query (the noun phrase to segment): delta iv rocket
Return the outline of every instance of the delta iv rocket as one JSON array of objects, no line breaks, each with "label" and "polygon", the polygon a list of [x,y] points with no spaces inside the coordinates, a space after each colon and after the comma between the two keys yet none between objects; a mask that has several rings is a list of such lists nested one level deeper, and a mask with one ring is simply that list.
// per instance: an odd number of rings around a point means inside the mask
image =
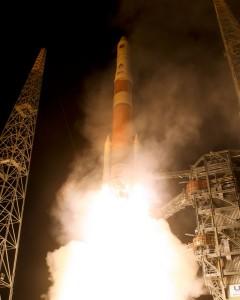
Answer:
[{"label": "delta iv rocket", "polygon": [[134,129],[133,122],[132,88],[132,80],[130,72],[129,64],[128,43],[126,38],[122,36],[117,46],[117,60],[114,84],[113,110],[112,119],[112,134],[106,138],[104,150],[104,160],[103,181],[109,183],[116,185],[121,188],[128,186],[132,182],[134,174],[133,175],[134,166],[138,149],[138,139]]}]

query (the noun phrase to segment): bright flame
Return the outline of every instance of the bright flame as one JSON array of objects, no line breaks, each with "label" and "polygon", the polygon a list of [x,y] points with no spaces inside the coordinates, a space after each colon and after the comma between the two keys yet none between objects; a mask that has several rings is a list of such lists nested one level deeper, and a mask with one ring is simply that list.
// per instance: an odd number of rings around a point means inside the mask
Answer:
[{"label": "bright flame", "polygon": [[155,220],[149,216],[149,198],[150,192],[145,186],[135,185],[128,193],[128,197],[120,197],[110,186],[104,186],[101,191],[97,193],[92,200],[86,216],[84,228],[84,237],[82,241],[73,241],[48,255],[47,260],[53,284],[48,292],[48,299],[53,300],[161,300],[184,300],[192,296],[199,296],[202,290],[202,283],[197,277],[197,266],[192,252],[185,247],[171,232],[167,223],[163,220]]}]

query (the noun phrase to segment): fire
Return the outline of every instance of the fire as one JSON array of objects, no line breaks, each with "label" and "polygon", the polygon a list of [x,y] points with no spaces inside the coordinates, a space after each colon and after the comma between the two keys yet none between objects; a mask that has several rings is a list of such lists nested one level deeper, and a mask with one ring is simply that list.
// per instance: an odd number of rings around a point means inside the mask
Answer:
[{"label": "fire", "polygon": [[191,296],[197,296],[201,289],[201,283],[196,276],[197,268],[192,252],[185,247],[171,232],[167,223],[163,220],[155,220],[149,214],[149,198],[152,192],[143,185],[134,185],[125,196],[120,196],[116,190],[106,185],[89,201],[90,205],[86,214],[83,231],[85,237],[80,241],[72,241],[58,250],[48,254],[47,260],[51,276],[52,284],[48,294],[48,299],[53,300],[131,300],[135,299],[142,300],[158,300],[162,299],[173,300],[184,300]]}]

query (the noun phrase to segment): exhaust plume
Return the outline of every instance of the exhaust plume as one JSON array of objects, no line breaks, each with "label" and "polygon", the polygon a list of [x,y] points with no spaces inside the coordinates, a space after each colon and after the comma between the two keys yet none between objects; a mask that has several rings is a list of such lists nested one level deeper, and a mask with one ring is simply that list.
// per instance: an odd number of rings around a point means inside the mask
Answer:
[{"label": "exhaust plume", "polygon": [[[49,300],[66,300],[70,298],[74,300],[121,299],[157,300],[163,297],[172,300],[184,300],[194,297],[198,297],[203,291],[203,282],[197,277],[198,268],[192,250],[182,243],[174,236],[165,220],[156,220],[151,214],[151,206],[155,202],[161,188],[154,185],[152,180],[159,164],[163,166],[165,162],[156,156],[158,140],[154,146],[154,139],[149,139],[141,150],[133,151],[138,136],[136,134],[134,143],[131,139],[131,131],[125,130],[132,121],[129,111],[132,106],[130,99],[129,79],[119,77],[117,72],[115,83],[114,111],[116,120],[113,117],[113,124],[117,124],[115,134],[115,140],[112,139],[112,152],[116,155],[115,159],[109,159],[109,166],[113,171],[109,176],[109,180],[99,184],[99,173],[100,167],[97,163],[97,142],[93,143],[96,157],[91,157],[90,152],[87,159],[76,162],[74,170],[69,179],[58,195],[58,203],[55,213],[60,225],[59,241],[63,243],[60,248],[47,254],[47,264],[49,269],[51,285],[45,298]],[[166,147],[160,146],[162,156],[170,146],[170,141],[175,141],[175,146],[186,142],[178,137],[182,129],[186,137],[196,130],[184,130],[184,122],[179,119],[179,123],[167,130],[166,141]],[[119,46],[121,61],[118,67],[125,63],[126,53],[121,53],[123,46],[127,46],[126,39],[121,39]],[[128,166],[125,158],[130,152],[134,158]],[[125,181],[125,174],[134,174],[134,179]],[[90,132],[95,136],[92,126],[87,126],[88,136]],[[124,172],[115,172],[121,167]],[[193,128],[197,126],[191,120]]]},{"label": "exhaust plume", "polygon": [[[184,300],[190,297],[198,297],[203,291],[202,282],[197,276],[198,268],[191,249],[181,243],[171,232],[169,226],[165,220],[155,220],[149,214],[149,195],[151,195],[146,186],[136,185],[132,189],[128,199],[119,198],[111,188],[104,186],[101,191],[92,191],[85,194],[84,202],[87,203],[81,224],[77,224],[74,217],[64,215],[65,224],[72,224],[70,235],[75,231],[77,236],[81,230],[81,239],[73,239],[58,249],[48,254],[47,259],[52,284],[45,299],[53,300],[82,299],[86,300],[105,299],[124,299],[157,300],[163,297],[172,300]],[[69,182],[64,188],[62,201],[68,201],[70,196],[73,205],[78,213],[81,194]],[[72,191],[69,196],[69,189]]]},{"label": "exhaust plume", "polygon": [[[104,139],[110,131],[110,108],[111,90],[109,82],[109,73],[100,80],[87,82],[87,86],[94,87],[94,92],[87,95],[87,99],[85,135],[88,139],[93,151],[74,164],[73,172],[59,194],[54,214],[60,224],[58,238],[63,246],[47,255],[51,286],[46,296],[47,300],[66,300],[127,299],[152,300],[166,298],[170,300],[184,300],[204,294],[202,282],[197,276],[198,268],[191,250],[174,236],[165,220],[157,220],[149,213],[152,203],[165,201],[158,195],[172,192],[150,181],[160,170],[185,168],[203,153],[237,144],[239,123],[233,89],[229,88],[232,80],[226,78],[227,67],[215,46],[209,47],[206,37],[216,35],[215,19],[208,18],[203,29],[201,19],[203,15],[209,15],[207,6],[202,2],[194,3],[193,13],[189,17],[189,27],[193,28],[191,33],[186,27],[186,14],[179,12],[176,18],[176,8],[171,7],[168,1],[163,1],[165,8],[157,0],[147,4],[143,1],[123,1],[116,24],[130,32],[130,41],[136,76],[134,73],[135,122],[139,138],[144,147],[140,150],[139,157],[138,173],[140,180],[132,187],[127,199],[121,198],[109,187],[100,185],[102,165],[101,161]],[[189,6],[189,0],[180,2],[183,9]],[[166,19],[174,21],[162,23]]]}]

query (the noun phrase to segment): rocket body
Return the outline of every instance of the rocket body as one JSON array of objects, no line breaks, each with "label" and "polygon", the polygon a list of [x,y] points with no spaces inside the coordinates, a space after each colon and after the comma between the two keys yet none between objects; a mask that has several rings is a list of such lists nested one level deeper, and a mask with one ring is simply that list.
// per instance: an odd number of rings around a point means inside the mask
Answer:
[{"label": "rocket body", "polygon": [[107,137],[104,149],[104,168],[103,181],[120,186],[125,186],[130,184],[133,177],[132,173],[136,146],[138,140],[134,133],[133,118],[132,91],[132,80],[129,67],[129,62],[128,43],[125,37],[122,37],[119,42],[117,48],[117,60],[114,84],[113,110],[112,121],[112,130],[111,137]]},{"label": "rocket body", "polygon": [[128,44],[127,40],[123,37],[118,44],[117,51],[117,63],[114,84],[113,112],[112,135],[112,144],[113,148],[121,147],[121,146],[129,144],[132,142],[133,131],[132,124],[132,81],[130,75],[129,65],[128,60],[129,60],[128,53]]}]

